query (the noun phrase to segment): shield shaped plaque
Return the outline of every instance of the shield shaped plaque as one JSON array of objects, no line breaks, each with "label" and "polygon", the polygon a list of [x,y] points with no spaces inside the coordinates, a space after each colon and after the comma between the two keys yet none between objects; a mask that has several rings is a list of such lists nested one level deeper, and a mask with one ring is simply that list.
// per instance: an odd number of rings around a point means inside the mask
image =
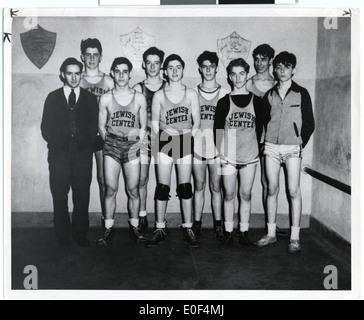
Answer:
[{"label": "shield shaped plaque", "polygon": [[37,25],[37,27],[27,32],[20,34],[21,42],[23,49],[25,53],[32,63],[40,69],[47,63],[54,51],[56,43],[57,35],[56,33],[45,30],[41,26]]},{"label": "shield shaped plaque", "polygon": [[154,46],[156,41],[156,37],[144,33],[139,27],[130,33],[125,35],[121,35],[120,38],[122,50],[125,55],[132,63],[135,69],[139,70],[142,69],[142,65],[143,59],[142,55],[149,47]]},{"label": "shield shaped plaque", "polygon": [[229,36],[225,38],[221,39],[220,38],[217,42],[218,55],[226,68],[231,61],[238,58],[242,58],[246,60],[249,54],[251,46],[251,41],[245,39],[241,37],[238,33],[234,32]]}]

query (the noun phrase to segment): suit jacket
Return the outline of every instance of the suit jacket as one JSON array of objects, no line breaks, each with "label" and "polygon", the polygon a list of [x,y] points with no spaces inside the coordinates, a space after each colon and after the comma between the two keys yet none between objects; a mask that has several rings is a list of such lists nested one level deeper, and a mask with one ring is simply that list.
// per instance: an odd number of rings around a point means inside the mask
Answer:
[{"label": "suit jacket", "polygon": [[47,97],[44,106],[43,116],[41,126],[42,136],[47,141],[49,152],[53,154],[78,152],[79,151],[92,153],[94,144],[98,131],[98,109],[97,98],[86,90],[81,88],[79,98],[72,111],[64,94],[63,87],[50,93]]}]

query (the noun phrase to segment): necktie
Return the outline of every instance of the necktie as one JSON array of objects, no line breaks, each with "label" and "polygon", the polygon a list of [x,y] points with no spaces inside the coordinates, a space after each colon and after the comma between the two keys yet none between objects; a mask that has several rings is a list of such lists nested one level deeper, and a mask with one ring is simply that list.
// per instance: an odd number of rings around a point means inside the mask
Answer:
[{"label": "necktie", "polygon": [[74,105],[75,107],[76,101],[76,95],[74,91],[74,89],[72,89],[70,94],[68,98],[68,103],[71,109],[73,109]]}]

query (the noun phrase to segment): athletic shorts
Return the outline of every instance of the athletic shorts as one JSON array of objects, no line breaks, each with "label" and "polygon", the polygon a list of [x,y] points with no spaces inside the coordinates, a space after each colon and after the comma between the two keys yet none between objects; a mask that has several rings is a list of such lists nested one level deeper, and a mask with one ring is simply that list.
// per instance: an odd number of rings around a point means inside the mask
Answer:
[{"label": "athletic shorts", "polygon": [[301,158],[302,160],[302,146],[300,145],[280,145],[267,142],[265,142],[264,150],[264,154],[265,156],[270,158],[278,164],[282,164],[286,163],[287,160],[291,158]]},{"label": "athletic shorts", "polygon": [[163,153],[175,160],[177,160],[193,154],[194,146],[194,142],[193,137],[191,132],[186,134],[178,135],[168,135],[165,131],[160,130],[159,137],[159,152]]},{"label": "athletic shorts", "polygon": [[129,137],[120,137],[110,133],[108,133],[106,137],[103,152],[103,156],[108,156],[112,158],[121,164],[124,164],[140,158],[140,147],[138,142],[133,141],[129,141]]},{"label": "athletic shorts", "polygon": [[255,164],[259,162],[259,158],[257,158],[253,160],[245,163],[243,164],[238,164],[232,163],[228,161],[225,159],[221,159],[221,165],[226,165],[228,164],[234,167],[238,170],[239,170],[253,164]]},{"label": "athletic shorts", "polygon": [[101,136],[102,135],[98,134],[95,140],[94,146],[94,150],[93,150],[94,152],[101,151],[103,150],[104,146],[104,141]]}]

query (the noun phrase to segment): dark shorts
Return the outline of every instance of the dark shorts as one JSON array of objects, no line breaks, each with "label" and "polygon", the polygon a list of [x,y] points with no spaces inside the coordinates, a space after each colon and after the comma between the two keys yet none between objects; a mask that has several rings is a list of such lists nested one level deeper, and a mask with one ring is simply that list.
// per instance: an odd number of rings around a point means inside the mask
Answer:
[{"label": "dark shorts", "polygon": [[124,164],[140,158],[140,147],[138,141],[129,141],[129,137],[120,137],[109,133],[106,137],[103,152],[103,156],[108,156],[112,158],[121,164]]},{"label": "dark shorts", "polygon": [[175,160],[177,160],[193,154],[194,150],[194,144],[193,137],[191,132],[185,134],[172,136],[167,134],[166,132],[160,131],[159,136],[159,146],[158,151],[167,155]]},{"label": "dark shorts", "polygon": [[102,151],[104,147],[104,141],[101,136],[102,135],[98,134],[95,140],[94,147],[93,151],[95,152]]}]

